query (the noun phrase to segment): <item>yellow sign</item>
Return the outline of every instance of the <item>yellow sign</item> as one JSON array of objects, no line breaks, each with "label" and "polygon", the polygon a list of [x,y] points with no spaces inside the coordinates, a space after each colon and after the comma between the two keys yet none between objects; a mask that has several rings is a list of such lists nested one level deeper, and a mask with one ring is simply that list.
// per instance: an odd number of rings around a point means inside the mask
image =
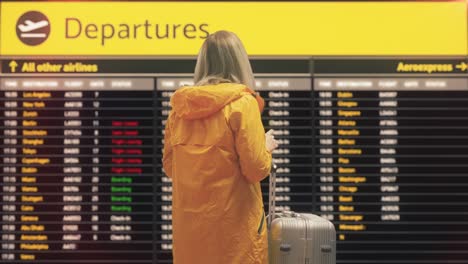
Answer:
[{"label": "yellow sign", "polygon": [[1,31],[0,55],[196,55],[207,34],[223,29],[237,33],[246,46],[248,53],[252,55],[467,55],[467,43],[466,2],[357,2],[149,2],[34,2],[1,2]]}]

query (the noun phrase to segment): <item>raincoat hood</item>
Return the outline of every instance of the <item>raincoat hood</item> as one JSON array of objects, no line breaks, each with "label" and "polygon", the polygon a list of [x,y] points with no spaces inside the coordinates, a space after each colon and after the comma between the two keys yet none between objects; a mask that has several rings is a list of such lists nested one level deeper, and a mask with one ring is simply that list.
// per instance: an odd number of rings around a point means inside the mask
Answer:
[{"label": "raincoat hood", "polygon": [[260,111],[262,111],[264,106],[264,101],[260,96],[256,95],[254,91],[242,84],[228,83],[219,83],[221,84],[198,86],[188,86],[178,89],[171,98],[170,104],[177,116],[181,118],[191,120],[204,118],[213,114],[221,110],[223,107],[245,95],[250,94],[254,95],[259,105]]}]

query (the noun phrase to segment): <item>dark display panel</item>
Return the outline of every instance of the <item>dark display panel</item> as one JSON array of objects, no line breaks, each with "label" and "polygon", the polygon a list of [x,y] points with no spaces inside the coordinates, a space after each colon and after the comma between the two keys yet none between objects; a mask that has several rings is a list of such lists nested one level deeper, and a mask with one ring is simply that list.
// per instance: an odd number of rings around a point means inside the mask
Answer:
[{"label": "dark display panel", "polygon": [[44,263],[61,263],[77,261],[92,263],[111,260],[115,263],[151,262],[153,254],[153,230],[154,167],[153,126],[154,122],[153,79],[77,78],[40,79],[36,78],[7,78],[2,81],[1,97],[2,101],[1,115],[2,129],[2,229],[2,262],[33,261]]},{"label": "dark display panel", "polygon": [[468,92],[465,79],[421,78],[406,79],[402,78],[386,79],[371,78],[365,79],[325,79],[317,78],[315,96],[315,122],[317,138],[314,145],[317,165],[316,170],[317,193],[319,197],[317,207],[321,214],[334,222],[338,231],[338,260],[347,260],[346,263],[378,262],[385,259],[388,263],[413,263],[418,260],[427,263],[448,263],[452,260],[462,261],[468,259],[465,234],[468,229],[466,211],[467,199],[465,189],[468,183],[466,174],[468,149]]},{"label": "dark display panel", "polygon": [[[280,60],[253,60],[252,65],[256,75],[256,89],[267,103],[261,117],[266,131],[273,128],[281,146],[272,155],[278,167],[277,190],[277,209],[301,212],[313,212],[333,221],[337,231],[337,263],[468,263],[467,194],[468,180],[468,78],[463,60],[449,59],[436,60],[420,59],[352,59]],[[174,91],[181,86],[194,84],[190,74],[195,61],[166,59],[141,61],[77,60],[84,64],[96,64],[100,70],[98,74],[63,74],[58,76],[9,74],[0,78],[1,195],[2,217],[1,263],[171,263],[171,180],[164,175],[161,162],[164,124],[170,110],[169,100]],[[268,178],[262,184],[266,210],[268,197]],[[17,60],[20,65],[31,61]],[[1,63],[8,66],[9,59]]]}]

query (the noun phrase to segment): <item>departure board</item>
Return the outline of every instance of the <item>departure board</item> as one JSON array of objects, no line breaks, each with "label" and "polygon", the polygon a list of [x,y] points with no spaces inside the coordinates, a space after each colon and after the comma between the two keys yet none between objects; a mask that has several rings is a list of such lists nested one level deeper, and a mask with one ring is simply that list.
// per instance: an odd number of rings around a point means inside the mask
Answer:
[{"label": "departure board", "polygon": [[316,209],[321,215],[334,222],[337,230],[337,263],[468,263],[467,230],[467,195],[466,188],[468,184],[468,78],[453,73],[467,68],[464,60],[454,61],[411,61],[329,60],[315,62],[314,91],[314,123],[316,139],[313,147],[316,155],[315,179],[317,200]]},{"label": "departure board", "polygon": [[[255,89],[266,100],[261,119],[266,130],[273,129],[280,146],[273,153],[273,160],[277,165],[277,210],[315,213],[334,222],[337,232],[337,263],[468,263],[468,191],[468,79],[466,58],[362,58],[332,57],[310,58],[260,58],[251,59],[255,77]],[[28,60],[24,59],[2,59],[0,80],[1,210],[1,263],[172,263],[171,180],[165,175],[161,162],[166,120],[170,110],[170,97],[179,87],[193,85],[194,58],[124,59]],[[12,61],[21,69],[27,68],[45,69],[42,73],[13,72]],[[261,183],[266,211],[268,198],[268,177]],[[81,69],[76,73],[47,71],[59,67]],[[88,74],[86,69],[96,69]]]},{"label": "departure board", "polygon": [[2,171],[2,262],[35,261],[43,263],[64,263],[64,261],[99,262],[127,263],[151,260],[153,253],[153,182],[154,178],[153,131],[154,118],[153,99],[154,79],[106,78],[6,78],[1,80],[3,158]]}]

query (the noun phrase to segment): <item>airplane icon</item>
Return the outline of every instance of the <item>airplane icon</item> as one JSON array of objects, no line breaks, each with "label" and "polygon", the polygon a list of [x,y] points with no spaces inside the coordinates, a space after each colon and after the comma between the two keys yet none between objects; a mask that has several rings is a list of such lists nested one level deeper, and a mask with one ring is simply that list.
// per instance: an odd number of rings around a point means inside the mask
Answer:
[{"label": "airplane icon", "polygon": [[30,20],[25,20],[24,23],[26,24],[19,24],[18,26],[19,30],[23,33],[20,34],[22,38],[47,38],[46,33],[27,33],[35,30],[43,28],[49,25],[49,22],[46,20],[42,20],[37,22],[33,22]]}]

